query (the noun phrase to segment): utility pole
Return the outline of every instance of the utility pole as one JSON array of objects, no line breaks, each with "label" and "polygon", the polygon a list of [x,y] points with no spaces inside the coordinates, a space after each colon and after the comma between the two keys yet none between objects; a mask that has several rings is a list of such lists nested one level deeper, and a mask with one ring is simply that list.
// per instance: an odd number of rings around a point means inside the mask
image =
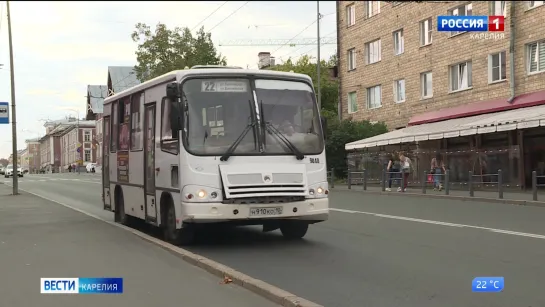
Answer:
[{"label": "utility pole", "polygon": [[9,1],[5,1],[7,2],[7,12],[8,34],[9,43],[10,63],[11,90],[12,116],[12,141],[13,169],[13,195],[18,195],[18,172],[17,174],[18,166],[17,143],[16,109],[15,92],[14,67],[14,58],[13,53],[12,38],[11,19]]},{"label": "utility pole", "polygon": [[321,16],[320,12],[319,1],[317,1],[317,97],[319,112],[321,112],[321,87],[320,83],[321,75],[320,68],[321,64],[320,45],[320,22]]}]

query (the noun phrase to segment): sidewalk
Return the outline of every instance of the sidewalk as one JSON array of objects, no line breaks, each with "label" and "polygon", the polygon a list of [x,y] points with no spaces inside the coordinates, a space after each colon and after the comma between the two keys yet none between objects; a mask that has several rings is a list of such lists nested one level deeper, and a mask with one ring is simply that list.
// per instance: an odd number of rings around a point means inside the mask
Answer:
[{"label": "sidewalk", "polygon": [[[417,186],[409,187],[405,193],[397,192],[397,186],[393,187],[391,192],[386,191],[382,192],[381,187],[377,185],[368,185],[367,190],[363,190],[363,185],[352,185],[350,190],[365,193],[369,193],[390,195],[399,196],[403,195],[408,196],[444,198],[451,198],[463,200],[468,200],[483,201],[514,204],[539,206],[545,207],[545,193],[543,190],[538,192],[538,202],[533,201],[533,196],[531,192],[519,192],[510,190],[506,191],[504,189],[503,199],[499,199],[499,195],[498,191],[488,190],[483,191],[479,190],[474,190],[474,197],[470,197],[469,190],[450,190],[449,195],[445,195],[445,190],[441,191],[434,191],[431,187],[427,188],[425,194],[422,193],[422,188]],[[348,186],[345,184],[335,184],[331,191],[342,190],[348,191]]]},{"label": "sidewalk", "polygon": [[[252,307],[259,306],[268,307],[277,306],[270,301],[233,284],[220,284],[221,280],[217,277],[184,261],[175,255],[126,231],[80,213],[21,191],[21,195],[12,196],[10,186],[0,184],[0,273],[0,301],[2,306],[37,306],[46,307],[69,306],[115,306],[126,307],[162,305],[200,307],[220,306],[225,307]],[[124,277],[124,294],[118,295],[40,295],[40,277]]]}]

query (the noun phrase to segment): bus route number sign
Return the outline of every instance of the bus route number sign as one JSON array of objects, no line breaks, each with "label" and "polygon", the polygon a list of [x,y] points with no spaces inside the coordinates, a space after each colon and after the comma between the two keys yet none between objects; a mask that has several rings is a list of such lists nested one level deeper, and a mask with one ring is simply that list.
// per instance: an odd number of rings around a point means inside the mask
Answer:
[{"label": "bus route number sign", "polygon": [[201,82],[201,92],[246,92],[247,90],[246,83],[239,81],[226,81],[210,80],[206,80]]}]

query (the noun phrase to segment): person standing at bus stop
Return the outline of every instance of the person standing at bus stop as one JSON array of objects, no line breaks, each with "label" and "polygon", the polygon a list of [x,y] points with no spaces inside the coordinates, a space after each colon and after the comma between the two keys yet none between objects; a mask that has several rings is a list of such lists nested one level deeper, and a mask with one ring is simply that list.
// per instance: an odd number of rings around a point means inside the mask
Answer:
[{"label": "person standing at bus stop", "polygon": [[400,172],[400,165],[398,159],[396,159],[395,153],[392,153],[389,158],[388,164],[386,170],[386,171],[388,175],[388,188],[386,188],[386,191],[391,191],[392,181],[395,181],[400,178],[398,172]]},{"label": "person standing at bus stop", "polygon": [[411,170],[412,164],[412,162],[402,151],[399,155],[400,165],[401,163],[401,168],[403,176],[403,186],[398,187],[398,192],[406,192],[407,187],[408,185],[408,181]]},{"label": "person standing at bus stop", "polygon": [[441,191],[443,187],[441,183],[441,178],[442,174],[446,174],[446,171],[445,166],[440,153],[438,152],[437,152],[435,157],[431,160],[431,171],[433,175],[434,179],[434,186],[433,191],[437,190]]}]

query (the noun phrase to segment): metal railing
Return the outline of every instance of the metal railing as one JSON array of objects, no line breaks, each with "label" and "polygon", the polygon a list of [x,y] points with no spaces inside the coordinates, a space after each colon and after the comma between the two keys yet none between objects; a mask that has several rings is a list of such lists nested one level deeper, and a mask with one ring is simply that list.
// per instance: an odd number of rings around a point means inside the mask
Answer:
[{"label": "metal railing", "polygon": [[[504,199],[504,190],[506,185],[503,179],[503,171],[500,169],[495,173],[475,175],[472,171],[469,171],[469,181],[467,182],[469,197],[475,197],[475,187],[479,187],[487,185],[492,185],[497,186],[498,199]],[[436,183],[439,183],[439,190],[444,189],[444,194],[449,196],[451,184],[449,181],[450,175],[448,168],[445,173],[433,174],[428,171],[424,171],[420,181],[422,194],[426,194],[428,187],[430,183],[434,185],[434,190],[436,190]],[[382,192],[386,191],[386,187],[388,182],[399,183],[399,187],[406,187],[407,176],[404,170],[397,172],[390,172],[383,168],[379,182]],[[353,171],[347,170],[347,175],[346,182],[348,189],[352,189],[352,185],[362,185],[363,190],[368,190],[368,173],[365,169],[361,171]],[[545,179],[545,175],[538,176],[536,171],[532,171],[532,200],[538,201],[538,187],[545,187],[545,183],[541,184],[537,180],[541,178]],[[331,169],[328,173],[328,180],[330,188],[334,188],[335,178],[335,170]],[[496,179],[493,181],[483,181],[483,178],[489,178],[491,177]],[[482,180],[474,180],[479,177]],[[388,187],[392,186],[388,183]],[[438,177],[442,179],[437,180]]]},{"label": "metal railing", "polygon": [[538,176],[536,171],[533,171],[532,174],[532,189],[533,201],[537,201],[538,199],[538,187],[545,187],[545,184],[538,184],[538,178],[545,178],[545,175]]}]

